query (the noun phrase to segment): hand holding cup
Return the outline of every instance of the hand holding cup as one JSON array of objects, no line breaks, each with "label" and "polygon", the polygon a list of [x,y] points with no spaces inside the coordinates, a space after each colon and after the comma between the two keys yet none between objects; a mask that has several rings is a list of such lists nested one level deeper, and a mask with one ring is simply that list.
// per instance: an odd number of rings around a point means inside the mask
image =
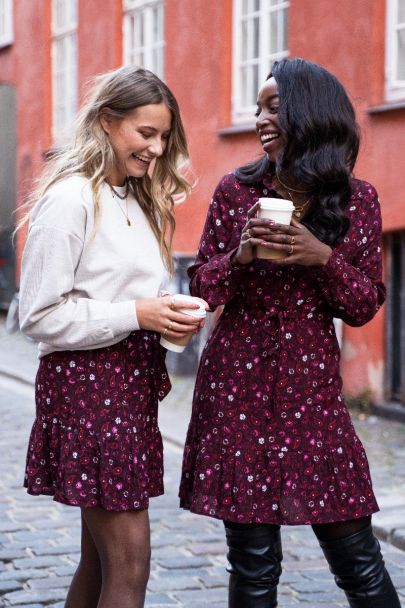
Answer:
[{"label": "hand holding cup", "polygon": [[279,259],[288,255],[286,253],[273,250],[264,246],[265,241],[270,239],[273,232],[272,227],[275,222],[282,224],[290,224],[294,207],[291,201],[274,198],[261,198],[252,207],[248,212],[248,221],[242,231],[240,243],[239,247],[233,258],[233,263],[243,265],[250,263],[256,258],[267,259]]},{"label": "hand holding cup", "polygon": [[204,300],[183,294],[177,294],[170,296],[170,306],[172,310],[176,310],[183,315],[187,317],[187,324],[192,320],[197,323],[197,330],[195,329],[186,333],[175,332],[174,322],[170,321],[161,334],[160,344],[169,350],[176,352],[182,352],[193,336],[203,326],[208,306]]}]

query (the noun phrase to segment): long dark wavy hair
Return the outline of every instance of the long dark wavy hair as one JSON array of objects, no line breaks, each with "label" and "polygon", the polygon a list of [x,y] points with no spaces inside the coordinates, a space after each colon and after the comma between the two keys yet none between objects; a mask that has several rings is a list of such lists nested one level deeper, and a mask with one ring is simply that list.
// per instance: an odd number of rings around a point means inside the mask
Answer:
[{"label": "long dark wavy hair", "polygon": [[302,222],[324,243],[335,245],[341,241],[349,228],[349,220],[344,210],[351,196],[351,175],[357,158],[359,146],[359,131],[353,106],[344,88],[336,77],[320,66],[299,58],[292,58],[275,62],[267,79],[273,76],[278,84],[280,102],[278,112],[278,122],[286,143],[274,164],[265,155],[256,161],[237,169],[236,176],[243,183],[257,183],[268,173],[276,172],[282,182],[306,191],[312,196],[312,203]]}]

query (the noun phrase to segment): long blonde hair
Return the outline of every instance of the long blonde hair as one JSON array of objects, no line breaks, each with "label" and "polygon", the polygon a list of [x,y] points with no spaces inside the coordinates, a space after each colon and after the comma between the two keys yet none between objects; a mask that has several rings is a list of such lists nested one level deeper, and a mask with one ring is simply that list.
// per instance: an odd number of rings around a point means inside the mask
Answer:
[{"label": "long blonde hair", "polygon": [[96,228],[100,219],[101,211],[101,188],[115,167],[115,155],[108,136],[102,127],[99,119],[103,112],[119,120],[136,108],[144,105],[164,103],[170,111],[172,116],[171,132],[163,155],[156,159],[152,175],[145,174],[142,178],[128,177],[131,187],[159,242],[161,254],[167,269],[173,275],[174,267],[171,250],[175,221],[173,214],[174,200],[185,198],[190,193],[191,185],[180,172],[181,166],[187,163],[189,156],[185,134],[177,101],[167,86],[153,72],[131,66],[127,66],[95,77],[93,86],[77,116],[75,124],[75,135],[71,145],[55,153],[48,162],[35,190],[31,193],[28,203],[29,210],[19,223],[18,229],[28,221],[34,205],[54,183],[74,174],[84,176],[90,181],[94,199],[94,212]]}]

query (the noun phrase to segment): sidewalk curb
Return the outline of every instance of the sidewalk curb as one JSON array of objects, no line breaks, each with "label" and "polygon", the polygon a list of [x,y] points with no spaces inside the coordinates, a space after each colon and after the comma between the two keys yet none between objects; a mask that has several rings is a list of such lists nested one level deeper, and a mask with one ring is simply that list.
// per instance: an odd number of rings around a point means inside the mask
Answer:
[{"label": "sidewalk curb", "polygon": [[35,385],[35,379],[31,376],[20,373],[9,367],[0,364],[0,377],[3,376],[9,379],[25,385],[25,386],[34,387]]}]

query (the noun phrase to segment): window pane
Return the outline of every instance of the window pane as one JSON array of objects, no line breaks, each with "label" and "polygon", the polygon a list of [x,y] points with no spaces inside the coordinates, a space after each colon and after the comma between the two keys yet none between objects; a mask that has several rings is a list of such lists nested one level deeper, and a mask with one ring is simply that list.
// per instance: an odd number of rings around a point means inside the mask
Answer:
[{"label": "window pane", "polygon": [[134,37],[134,47],[140,47],[144,46],[144,16],[143,12],[141,12],[136,14],[135,18]]},{"label": "window pane", "polygon": [[405,80],[405,29],[403,29],[398,32],[398,53],[397,70],[397,74],[396,76],[397,80]]},{"label": "window pane", "polygon": [[288,38],[288,9],[286,8],[282,10],[282,26],[280,42],[280,50],[287,50],[288,46],[287,42]]},{"label": "window pane", "polygon": [[260,22],[258,17],[253,19],[253,55],[254,59],[259,57],[259,53],[260,31]]},{"label": "window pane", "polygon": [[277,39],[278,25],[278,14],[275,10],[269,13],[270,23],[270,53],[273,54],[277,53],[278,49]]},{"label": "window pane", "polygon": [[405,21],[405,0],[398,0],[398,23],[404,23]]},{"label": "window pane", "polygon": [[249,105],[248,100],[248,93],[247,89],[248,77],[248,71],[247,67],[241,67],[240,71],[241,93],[241,103],[242,107],[245,107]]},{"label": "window pane", "polygon": [[247,59],[248,55],[248,23],[245,19],[241,24],[241,60],[244,61]]},{"label": "window pane", "polygon": [[254,65],[253,67],[252,65],[252,82],[251,97],[249,105],[256,105],[257,97],[257,93],[259,89],[259,67],[258,65]]}]

